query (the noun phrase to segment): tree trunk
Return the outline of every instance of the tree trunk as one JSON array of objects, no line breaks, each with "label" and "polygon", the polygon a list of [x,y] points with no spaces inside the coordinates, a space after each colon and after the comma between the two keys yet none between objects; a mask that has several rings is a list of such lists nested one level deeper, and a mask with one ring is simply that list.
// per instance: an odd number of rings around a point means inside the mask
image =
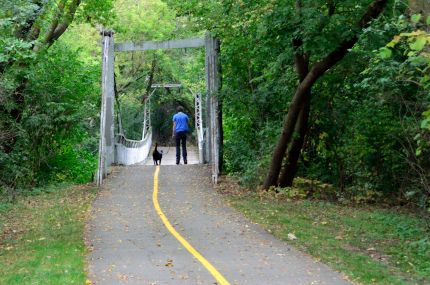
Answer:
[{"label": "tree trunk", "polygon": [[[295,126],[295,133],[298,137],[293,138],[289,148],[287,148],[287,152],[285,155],[285,164],[277,185],[283,187],[291,186],[297,169],[297,164],[301,151],[307,130],[310,107],[310,100],[311,94],[308,94],[308,99],[301,108],[301,110]],[[304,54],[300,52],[300,48],[303,44],[302,40],[298,39],[292,42],[296,52],[295,57],[295,66],[300,82],[304,80],[309,71],[309,54]]]},{"label": "tree trunk", "polygon": [[[287,146],[287,152],[285,155],[285,164],[277,185],[281,187],[291,186],[294,177],[296,172],[297,164],[303,144],[307,126],[310,108],[309,103],[311,94],[308,94],[308,100],[302,105],[300,113],[295,124],[295,129],[294,134],[299,137],[294,137],[288,148]],[[294,59],[296,71],[297,71],[300,83],[304,80],[309,72],[309,63],[310,53],[303,53],[300,48],[302,47],[304,41],[300,38],[296,38],[292,42],[295,53]],[[298,16],[302,17],[302,1],[298,0],[296,3],[296,8],[298,12]],[[334,14],[334,5],[332,9]]]},{"label": "tree trunk", "polygon": [[[315,63],[304,79],[299,85],[294,95],[287,114],[284,120],[282,133],[272,155],[271,164],[269,168],[268,174],[263,184],[263,189],[268,189],[272,186],[276,185],[278,181],[278,177],[280,172],[284,155],[291,140],[298,117],[304,103],[305,102],[310,99],[310,93],[313,85],[324,73],[342,59],[354,45],[358,39],[358,35],[356,35],[349,39],[345,39],[336,49],[321,60]],[[358,29],[362,29],[368,26],[371,20],[375,19],[382,12],[388,1],[386,0],[375,0],[368,8],[367,12],[362,17],[357,24]]]},{"label": "tree trunk", "polygon": [[142,105],[145,104],[146,99],[150,96],[155,73],[157,62],[155,56],[154,57],[151,64],[151,69],[149,74],[149,78],[144,95],[142,96],[141,103]]},{"label": "tree trunk", "polygon": [[309,100],[311,88],[319,76],[317,73],[311,71],[303,82],[298,87],[289,108],[286,118],[284,119],[283,130],[277,145],[272,156],[271,164],[269,170],[268,174],[264,182],[263,186],[264,190],[276,185],[281,167],[283,158],[289,143],[293,134],[297,119],[302,108],[303,102]]},{"label": "tree trunk", "polygon": [[310,96],[308,96],[308,101],[304,105],[299,115],[298,120],[296,124],[295,131],[298,135],[298,137],[294,138],[288,151],[285,165],[280,177],[278,183],[280,187],[291,187],[297,170],[298,160],[300,156],[304,141],[308,128],[308,122],[310,111]]}]

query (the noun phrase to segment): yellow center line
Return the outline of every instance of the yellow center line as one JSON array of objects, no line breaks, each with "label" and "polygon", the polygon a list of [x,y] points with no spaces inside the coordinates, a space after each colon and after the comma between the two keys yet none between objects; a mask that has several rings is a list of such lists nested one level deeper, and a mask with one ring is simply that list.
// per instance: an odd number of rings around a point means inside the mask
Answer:
[{"label": "yellow center line", "polygon": [[154,186],[153,197],[152,195],[154,207],[157,213],[165,226],[169,231],[188,251],[210,272],[220,285],[231,285],[214,266],[206,259],[179,234],[170,223],[167,218],[162,211],[159,204],[158,199],[158,177],[160,168],[161,167],[157,166],[154,175]]}]

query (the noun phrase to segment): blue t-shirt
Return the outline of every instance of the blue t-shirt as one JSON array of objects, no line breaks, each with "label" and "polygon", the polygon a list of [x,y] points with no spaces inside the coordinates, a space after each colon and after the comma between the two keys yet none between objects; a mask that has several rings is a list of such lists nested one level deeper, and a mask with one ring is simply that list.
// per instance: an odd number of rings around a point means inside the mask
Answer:
[{"label": "blue t-shirt", "polygon": [[184,132],[184,131],[188,132],[188,122],[189,118],[188,117],[185,113],[181,112],[177,112],[173,117],[173,122],[176,122],[175,132],[177,133],[180,132]]}]

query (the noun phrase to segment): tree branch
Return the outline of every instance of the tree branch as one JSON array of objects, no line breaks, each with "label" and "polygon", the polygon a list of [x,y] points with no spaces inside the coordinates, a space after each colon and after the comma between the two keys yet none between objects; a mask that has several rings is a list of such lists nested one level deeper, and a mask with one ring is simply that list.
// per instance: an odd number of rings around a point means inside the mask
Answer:
[{"label": "tree branch", "polygon": [[146,74],[143,74],[131,80],[124,85],[119,88],[117,92],[119,94],[123,93],[129,86],[142,78],[146,76]]},{"label": "tree branch", "polygon": [[293,42],[294,55],[294,59],[296,70],[298,74],[300,82],[304,80],[309,71],[309,54],[307,53],[303,53],[300,49],[303,43],[301,39],[294,39]]},{"label": "tree branch", "polygon": [[[82,0],[72,0],[65,15],[64,16],[64,11],[66,7],[67,0],[62,0],[58,5],[57,13],[54,17],[49,30],[45,36],[41,44],[35,45],[34,50],[36,51],[43,45],[51,46],[66,30],[69,26],[75,17],[76,11],[80,4]],[[59,19],[64,18],[60,24]]]},{"label": "tree branch", "polygon": [[[308,53],[304,53],[300,48],[301,48],[303,44],[303,40],[300,38],[295,38],[297,39],[293,39],[292,43],[294,52],[294,57],[295,65],[297,72],[298,73],[300,82],[304,79],[309,70],[309,55]],[[301,18],[302,1],[301,0],[297,0],[295,5],[298,13],[298,17]]]},{"label": "tree branch", "polygon": [[[312,69],[315,73],[321,74],[323,73],[333,66],[342,59],[355,44],[358,40],[358,36],[356,33],[352,38],[344,40],[337,48],[320,61],[316,63]],[[366,13],[358,22],[357,26],[360,30],[370,25],[371,21],[377,17],[383,10],[388,1],[386,0],[375,0],[369,7]]]},{"label": "tree branch", "polygon": [[42,42],[36,45],[35,44],[34,51],[38,51],[40,47],[44,44],[48,44],[51,39],[57,27],[59,22],[59,18],[60,18],[64,11],[65,5],[66,0],[62,0],[58,5],[57,10],[54,16],[49,29]]},{"label": "tree branch", "polygon": [[334,14],[336,7],[336,5],[333,0],[329,0],[327,1],[328,11],[328,16],[330,17]]},{"label": "tree branch", "polygon": [[75,17],[76,11],[81,2],[81,0],[73,0],[69,7],[67,14],[66,13],[65,18],[62,23],[57,26],[54,31],[51,38],[48,43],[50,46],[56,40],[64,33],[71,23]]},{"label": "tree branch", "polygon": [[155,56],[154,57],[152,61],[151,68],[151,70],[149,76],[148,84],[146,88],[146,90],[143,96],[142,97],[141,102],[143,105],[146,99],[150,94],[154,76],[157,63]]}]

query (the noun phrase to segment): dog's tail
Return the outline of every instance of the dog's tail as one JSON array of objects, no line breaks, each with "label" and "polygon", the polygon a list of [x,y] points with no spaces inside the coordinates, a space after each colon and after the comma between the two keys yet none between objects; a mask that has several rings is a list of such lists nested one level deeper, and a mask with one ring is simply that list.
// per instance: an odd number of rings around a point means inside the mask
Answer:
[{"label": "dog's tail", "polygon": [[155,151],[157,151],[158,143],[155,143]]}]

